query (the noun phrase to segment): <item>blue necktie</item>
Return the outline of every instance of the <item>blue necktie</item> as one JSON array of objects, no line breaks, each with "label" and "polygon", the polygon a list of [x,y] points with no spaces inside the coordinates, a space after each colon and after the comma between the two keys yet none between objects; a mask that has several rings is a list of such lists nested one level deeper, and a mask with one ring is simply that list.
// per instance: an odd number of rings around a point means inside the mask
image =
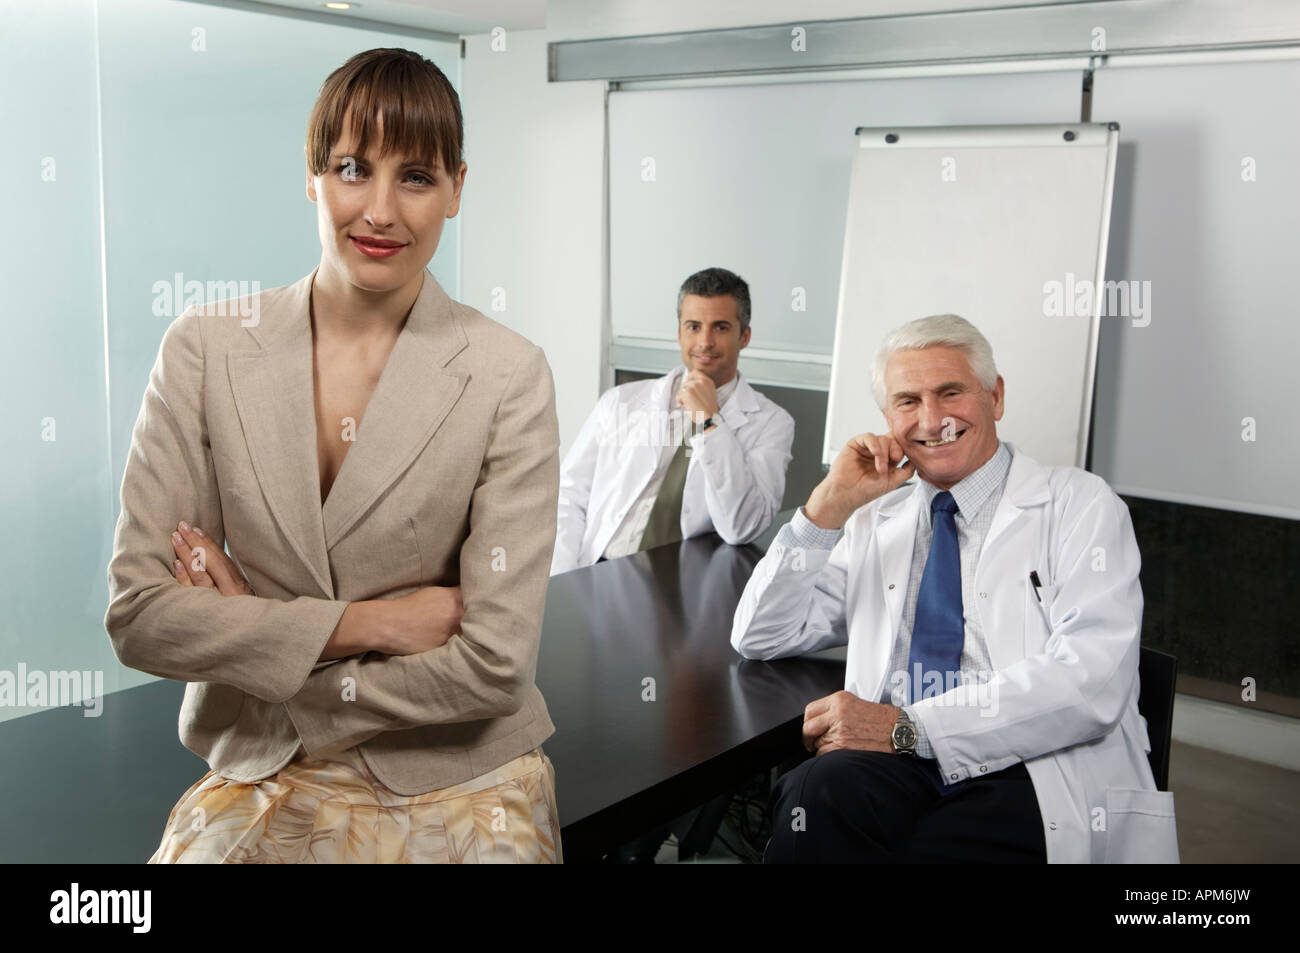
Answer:
[{"label": "blue necktie", "polygon": [[938,673],[938,694],[948,689],[949,673],[958,671],[964,640],[964,629],[959,547],[954,517],[958,507],[950,492],[942,491],[935,496],[931,504],[933,535],[917,601],[907,672],[908,702],[914,702],[927,685],[917,678],[917,664],[922,673]]}]

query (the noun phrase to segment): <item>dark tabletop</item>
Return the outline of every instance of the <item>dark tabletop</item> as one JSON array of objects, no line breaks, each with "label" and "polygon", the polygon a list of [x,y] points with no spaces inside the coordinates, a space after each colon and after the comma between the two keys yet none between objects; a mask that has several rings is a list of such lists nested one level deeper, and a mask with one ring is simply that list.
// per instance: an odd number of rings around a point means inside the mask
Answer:
[{"label": "dark tabletop", "polygon": [[[587,860],[738,785],[758,771],[799,754],[802,711],[808,702],[844,687],[843,650],[768,663],[743,660],[728,643],[735,607],[755,564],[790,513],[786,511],[754,545],[732,548],[712,534],[552,577],[548,593],[537,678],[558,731],[542,747],[556,767],[558,801],[566,861]],[[53,709],[0,724],[0,862],[143,863],[157,845],[170,810],[184,792],[207,771],[207,765],[179,744],[176,724],[184,683],[163,680],[106,696],[100,718],[85,718],[80,707]]]},{"label": "dark tabletop", "polygon": [[730,647],[731,624],[740,595],[771,538],[787,518],[784,513],[758,544],[733,548],[713,534],[555,576],[549,589],[537,679],[558,731],[542,748],[554,762],[565,853],[568,860],[587,859],[736,786],[760,770],[801,753],[802,713],[807,703],[844,687],[843,651],[770,663],[744,660]]}]

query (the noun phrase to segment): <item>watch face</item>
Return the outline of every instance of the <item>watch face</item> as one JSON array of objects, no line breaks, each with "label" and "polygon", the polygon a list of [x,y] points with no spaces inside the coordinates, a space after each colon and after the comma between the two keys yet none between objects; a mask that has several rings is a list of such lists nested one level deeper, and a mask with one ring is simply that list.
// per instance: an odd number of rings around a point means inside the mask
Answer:
[{"label": "watch face", "polygon": [[915,731],[911,726],[904,724],[899,724],[894,729],[893,736],[893,740],[896,746],[900,748],[909,748],[915,746],[916,736]]}]

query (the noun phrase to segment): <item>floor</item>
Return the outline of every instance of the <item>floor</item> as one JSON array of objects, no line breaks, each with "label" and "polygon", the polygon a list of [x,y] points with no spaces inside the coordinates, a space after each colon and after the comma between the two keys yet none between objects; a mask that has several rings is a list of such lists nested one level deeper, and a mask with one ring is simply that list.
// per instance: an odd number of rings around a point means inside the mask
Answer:
[{"label": "floor", "polygon": [[[1181,859],[1184,864],[1225,863],[1300,863],[1300,772],[1293,771],[1174,741],[1170,757],[1170,790],[1174,793]],[[716,838],[710,852],[687,863],[741,863]],[[677,863],[675,840],[669,840],[659,851],[656,863]]]},{"label": "floor", "polygon": [[1170,789],[1174,795],[1182,863],[1300,863],[1300,772],[1293,771],[1174,741],[1170,757]]}]

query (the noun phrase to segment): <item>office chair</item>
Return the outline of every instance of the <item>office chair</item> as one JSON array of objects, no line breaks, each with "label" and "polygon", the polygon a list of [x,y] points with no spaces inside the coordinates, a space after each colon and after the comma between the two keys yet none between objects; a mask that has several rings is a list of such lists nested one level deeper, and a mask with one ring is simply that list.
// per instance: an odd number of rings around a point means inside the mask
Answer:
[{"label": "office chair", "polygon": [[1177,663],[1176,657],[1161,651],[1143,646],[1140,651],[1139,670],[1140,690],[1138,702],[1139,712],[1146,721],[1151,750],[1148,757],[1157,789],[1163,791],[1167,790]]}]

